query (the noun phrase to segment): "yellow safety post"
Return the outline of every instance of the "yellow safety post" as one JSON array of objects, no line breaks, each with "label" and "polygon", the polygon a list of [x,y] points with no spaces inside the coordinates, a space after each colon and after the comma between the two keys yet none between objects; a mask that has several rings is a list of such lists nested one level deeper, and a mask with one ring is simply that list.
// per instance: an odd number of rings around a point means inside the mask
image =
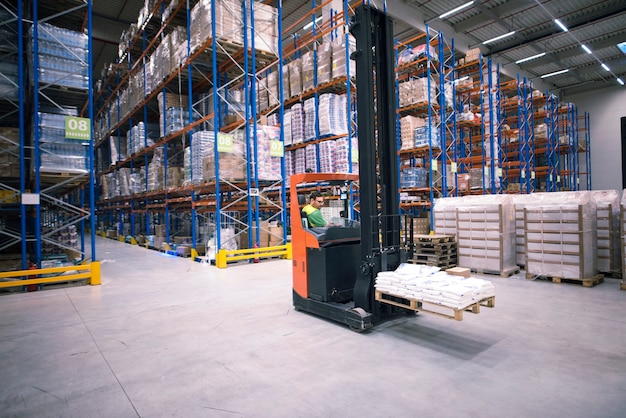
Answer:
[{"label": "yellow safety post", "polygon": [[221,249],[217,252],[215,262],[216,263],[216,267],[221,268],[226,268],[227,266],[227,255],[226,250]]},{"label": "yellow safety post", "polygon": [[90,264],[91,268],[91,277],[89,281],[90,286],[91,285],[100,285],[101,283],[101,273],[100,262],[98,261],[94,261]]}]

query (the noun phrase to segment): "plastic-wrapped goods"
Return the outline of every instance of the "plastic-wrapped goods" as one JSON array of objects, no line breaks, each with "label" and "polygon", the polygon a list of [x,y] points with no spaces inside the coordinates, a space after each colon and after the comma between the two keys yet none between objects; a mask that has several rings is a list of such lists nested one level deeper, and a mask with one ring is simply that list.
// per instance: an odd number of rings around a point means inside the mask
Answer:
[{"label": "plastic-wrapped goods", "polygon": [[597,260],[599,272],[610,273],[616,276],[621,276],[622,268],[620,258],[619,231],[619,220],[620,210],[619,195],[616,190],[599,190],[591,192],[596,202],[597,215],[596,219],[597,223],[597,247],[598,255]]},{"label": "plastic-wrapped goods", "polygon": [[268,82],[267,78],[262,78],[257,80],[257,112],[261,113],[268,109],[269,105],[269,95]]},{"label": "plastic-wrapped goods", "polygon": [[308,141],[317,139],[316,127],[317,119],[318,121],[317,114],[316,100],[314,96],[304,101],[304,113],[305,117],[304,122],[304,141]]},{"label": "plastic-wrapped goods", "polygon": [[402,169],[400,173],[400,188],[424,188],[428,187],[428,172],[425,168],[419,167],[408,167]]},{"label": "plastic-wrapped goods", "polygon": [[336,145],[336,140],[329,140],[319,143],[319,154],[320,172],[326,173],[330,173],[335,172],[334,161]]},{"label": "plastic-wrapped goods", "polygon": [[319,128],[320,136],[329,136],[344,135],[348,133],[347,128],[347,100],[345,95],[328,94],[324,94],[319,97],[319,104],[318,108],[319,116]]},{"label": "plastic-wrapped goods", "polygon": [[530,275],[543,276],[582,280],[592,278],[597,271],[596,203],[591,192],[571,192],[554,194],[548,201],[539,201],[525,208],[526,273]]},{"label": "plastic-wrapped goods", "polygon": [[306,172],[307,165],[306,160],[307,157],[305,148],[301,147],[303,148],[298,148],[294,150],[294,174],[298,174]]},{"label": "plastic-wrapped goods", "polygon": [[327,83],[331,80],[332,56],[332,43],[326,42],[318,46],[317,51],[317,86]]},{"label": "plastic-wrapped goods", "polygon": [[416,127],[414,133],[415,137],[414,144],[415,147],[430,147],[436,149],[440,149],[441,145],[439,131],[438,127],[433,125],[428,126]]},{"label": "plastic-wrapped goods", "polygon": [[[254,28],[254,46],[255,50],[260,51],[267,52],[274,55],[278,55],[279,48],[278,41],[278,13],[275,7],[263,3],[259,1],[254,1],[254,25],[251,24],[250,14],[248,14],[248,28]],[[249,33],[248,38],[248,46],[252,47],[251,37]]]},{"label": "plastic-wrapped goods", "polygon": [[289,75],[290,93],[291,97],[300,96],[302,92],[303,85],[302,80],[302,58],[297,58],[288,64],[289,71]]},{"label": "plastic-wrapped goods", "polygon": [[[82,33],[56,27],[47,23],[38,23],[39,82],[43,84],[51,84],[85,90],[89,88],[88,47],[87,36]],[[31,27],[30,34],[32,43],[33,28]]]},{"label": "plastic-wrapped goods", "polygon": [[298,144],[304,142],[305,133],[304,128],[305,130],[304,122],[305,124],[305,115],[303,106],[301,103],[297,103],[292,106],[290,114],[291,114],[291,144]]},{"label": "plastic-wrapped goods", "polygon": [[474,269],[504,274],[516,270],[514,206],[511,197],[506,195],[484,195],[480,196],[465,196],[456,207],[457,231],[458,265]]},{"label": "plastic-wrapped goods", "polygon": [[288,181],[291,175],[295,174],[294,165],[294,159],[295,151],[293,150],[288,150],[290,151],[285,151],[284,157],[285,171],[285,179]]},{"label": "plastic-wrapped goods", "polygon": [[232,42],[240,45],[243,44],[243,34],[242,30],[244,26],[242,18],[243,14],[242,9],[242,2],[235,0],[201,0],[191,9],[191,51],[193,52],[202,46],[208,44],[213,35],[211,22],[212,14],[211,5],[214,4],[216,17],[215,28],[216,37],[222,42]]},{"label": "plastic-wrapped goods", "polygon": [[354,136],[351,141],[347,138],[340,138],[336,140],[334,166],[335,172],[342,173],[359,173],[358,158],[358,139]]},{"label": "plastic-wrapped goods", "polygon": [[[233,147],[231,152],[218,152],[219,174],[219,180],[226,181],[241,181],[246,179],[246,163],[247,165],[245,150],[245,132],[242,130],[236,130],[230,134],[218,133],[218,141],[232,138]],[[214,136],[211,136],[212,140],[209,143],[210,150],[207,155],[203,158],[202,163],[203,170],[205,180],[211,180],[215,178],[216,167],[215,166],[215,155],[213,147],[214,141]]]},{"label": "plastic-wrapped goods", "polygon": [[[272,108],[280,104],[279,85],[278,75],[279,75],[278,71],[273,71],[267,75],[267,79],[269,107]],[[289,97],[288,96],[285,92],[285,97]],[[283,84],[288,84],[287,82]]]},{"label": "plastic-wrapped goods", "polygon": [[280,141],[280,128],[271,126],[261,125],[257,125],[257,161],[258,179],[273,181],[281,179],[281,158],[272,156],[271,153],[271,141]]},{"label": "plastic-wrapped goods", "polygon": [[375,280],[375,290],[396,296],[457,309],[463,309],[484,299],[495,296],[495,289],[491,282],[479,278],[454,276],[443,271],[438,267],[432,266],[402,263],[394,272],[379,272]]},{"label": "plastic-wrapped goods", "polygon": [[291,111],[292,110],[288,109],[284,111],[283,119],[284,121],[283,131],[284,139],[284,145],[287,146],[292,144],[293,143],[292,134],[292,116]]},{"label": "plastic-wrapped goods", "polygon": [[305,53],[301,58],[302,62],[302,77],[303,93],[313,89],[315,86],[315,81],[314,76],[315,72],[314,63],[314,51],[311,50]]},{"label": "plastic-wrapped goods", "polygon": [[351,35],[348,37],[349,41],[349,49],[347,53],[346,51],[345,36],[340,36],[332,42],[332,78],[335,79],[345,77],[349,71],[350,78],[356,76],[356,64],[354,60],[348,59],[349,63],[349,67],[346,66],[346,55],[349,55],[356,50],[356,41]]},{"label": "plastic-wrapped goods", "polygon": [[312,144],[305,147],[305,171],[310,170],[314,172],[318,172],[318,160],[317,149],[316,145]]},{"label": "plastic-wrapped goods", "polygon": [[424,127],[426,123],[426,119],[408,115],[410,116],[405,116],[400,119],[401,141],[401,150],[411,149],[415,147],[416,137],[415,130],[420,127]]},{"label": "plastic-wrapped goods", "polygon": [[62,143],[40,143],[40,171],[45,172],[78,173],[84,173],[88,172],[88,154],[87,156],[88,147],[84,146],[80,143],[76,144]]}]

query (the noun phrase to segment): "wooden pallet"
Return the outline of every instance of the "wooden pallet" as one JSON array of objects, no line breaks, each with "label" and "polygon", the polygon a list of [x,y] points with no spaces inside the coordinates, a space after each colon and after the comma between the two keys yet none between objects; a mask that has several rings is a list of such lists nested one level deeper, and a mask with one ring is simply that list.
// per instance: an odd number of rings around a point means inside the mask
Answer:
[{"label": "wooden pallet", "polygon": [[498,275],[502,277],[509,277],[520,272],[520,268],[517,266],[501,271],[497,271],[484,269],[472,268],[471,271],[480,274]]},{"label": "wooden pallet", "polygon": [[554,283],[561,283],[580,284],[584,287],[592,287],[596,285],[604,282],[604,276],[601,274],[597,274],[589,278],[580,279],[578,278],[566,278],[562,277],[550,276],[534,275],[526,272],[526,279],[531,280],[538,278],[542,278],[553,282]]},{"label": "wooden pallet", "polygon": [[418,312],[423,312],[459,321],[463,320],[463,312],[467,311],[476,314],[480,313],[480,306],[495,308],[495,296],[489,297],[481,300],[464,308],[458,309],[423,301],[419,301],[415,299],[400,297],[396,296],[380,291],[375,291],[375,299],[380,302]]}]

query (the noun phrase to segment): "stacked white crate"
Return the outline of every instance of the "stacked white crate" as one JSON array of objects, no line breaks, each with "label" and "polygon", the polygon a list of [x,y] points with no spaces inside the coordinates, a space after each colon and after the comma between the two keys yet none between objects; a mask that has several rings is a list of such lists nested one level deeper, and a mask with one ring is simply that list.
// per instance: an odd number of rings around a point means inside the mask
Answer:
[{"label": "stacked white crate", "polygon": [[[620,207],[620,238],[621,258],[622,272],[626,267],[626,188],[623,192]],[[623,277],[620,286],[620,290],[626,290],[626,282]]]},{"label": "stacked white crate", "polygon": [[556,281],[561,279],[580,280],[585,285],[587,280],[593,280],[597,271],[596,205],[591,192],[581,192],[560,193],[552,195],[550,200],[537,202],[525,208],[526,273],[528,278],[539,276],[549,277]]},{"label": "stacked white crate", "polygon": [[619,236],[619,220],[620,208],[619,195],[616,190],[600,190],[591,192],[596,203],[597,213],[596,219],[597,225],[597,249],[598,253],[597,262],[597,267],[599,272],[610,274],[614,277],[621,278],[621,270]]},{"label": "stacked white crate", "polygon": [[512,195],[513,202],[515,209],[515,232],[516,254],[516,264],[521,267],[525,266],[526,258],[525,232],[524,213],[524,209],[527,205],[531,205],[536,200],[536,196],[533,194],[528,194],[524,195]]},{"label": "stacked white crate", "polygon": [[464,198],[462,197],[449,197],[436,200],[433,209],[435,235],[457,235],[457,227],[456,206],[462,202]]},{"label": "stacked white crate", "polygon": [[497,274],[508,276],[518,271],[515,261],[515,236],[514,207],[511,197],[506,195],[486,195],[482,196],[467,196],[456,206],[458,266],[470,268],[479,272]]}]

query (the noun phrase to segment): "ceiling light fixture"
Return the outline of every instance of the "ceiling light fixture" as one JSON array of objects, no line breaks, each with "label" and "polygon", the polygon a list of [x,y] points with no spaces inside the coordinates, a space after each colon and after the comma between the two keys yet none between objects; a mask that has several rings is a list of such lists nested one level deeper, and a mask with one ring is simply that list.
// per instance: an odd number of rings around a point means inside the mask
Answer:
[{"label": "ceiling light fixture", "polygon": [[610,69],[606,64],[602,63],[601,65],[604,70],[608,72],[609,70],[610,72]]},{"label": "ceiling light fixture", "polygon": [[546,55],[546,53],[544,52],[526,58],[515,61],[515,64],[518,64],[532,60]]},{"label": "ceiling light fixture", "polygon": [[314,22],[310,22],[306,24],[303,28],[303,30],[307,30],[313,26],[313,24],[317,24],[318,23],[322,20],[322,16],[316,18]]},{"label": "ceiling light fixture", "polygon": [[569,69],[566,69],[558,71],[551,73],[545,74],[541,76],[542,79],[554,76],[565,73],[569,71]]},{"label": "ceiling light fixture", "polygon": [[618,83],[622,85],[623,87],[625,83],[624,82],[621,78],[617,78]]},{"label": "ceiling light fixture", "polygon": [[584,44],[581,45],[581,46],[585,51],[586,52],[589,54],[592,54],[592,51]]},{"label": "ceiling light fixture", "polygon": [[443,19],[449,16],[466,8],[470,6],[475,2],[472,0],[447,12],[444,13],[439,16],[439,19]]},{"label": "ceiling light fixture", "polygon": [[517,32],[516,31],[512,31],[507,33],[493,38],[483,42],[482,44],[485,45],[502,39],[513,35]]},{"label": "ceiling light fixture", "polygon": [[568,32],[568,28],[558,19],[554,19],[554,21],[564,32]]}]

